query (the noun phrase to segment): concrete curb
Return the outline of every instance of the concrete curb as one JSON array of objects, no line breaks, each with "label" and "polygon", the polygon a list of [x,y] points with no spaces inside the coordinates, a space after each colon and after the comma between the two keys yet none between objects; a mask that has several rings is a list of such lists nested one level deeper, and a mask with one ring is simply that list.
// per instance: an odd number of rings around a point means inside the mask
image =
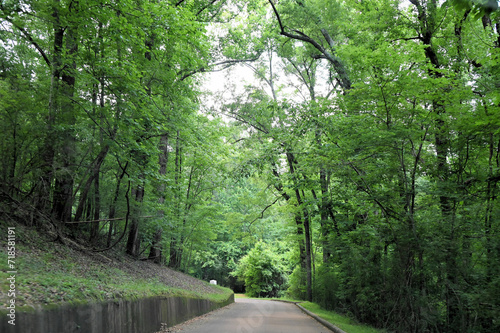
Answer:
[{"label": "concrete curb", "polygon": [[276,301],[295,304],[298,307],[305,313],[335,333],[347,333],[329,322],[321,318],[315,314],[306,309],[299,304],[300,302],[296,302],[292,301],[284,300],[273,299],[272,301]]},{"label": "concrete curb", "polygon": [[329,322],[321,318],[315,314],[306,309],[297,303],[295,303],[297,307],[298,307],[305,313],[313,318],[326,327],[332,331],[336,333],[347,333]]}]

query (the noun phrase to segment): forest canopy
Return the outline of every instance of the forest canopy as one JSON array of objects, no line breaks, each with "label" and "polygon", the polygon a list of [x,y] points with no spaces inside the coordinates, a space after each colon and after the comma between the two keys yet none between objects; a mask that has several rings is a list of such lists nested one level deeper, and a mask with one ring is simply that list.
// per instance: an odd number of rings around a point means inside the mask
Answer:
[{"label": "forest canopy", "polygon": [[[500,18],[497,1],[377,0],[174,0],[21,0],[0,2],[0,217],[2,224],[20,223],[54,235],[59,243],[71,238],[92,251],[118,250],[138,259],[148,260],[238,289],[245,288],[256,296],[290,296],[315,301],[326,308],[348,313],[360,321],[396,332],[500,332],[500,68]],[[208,72],[227,71],[229,78],[220,92],[206,88]],[[237,76],[245,69],[252,77]]]}]

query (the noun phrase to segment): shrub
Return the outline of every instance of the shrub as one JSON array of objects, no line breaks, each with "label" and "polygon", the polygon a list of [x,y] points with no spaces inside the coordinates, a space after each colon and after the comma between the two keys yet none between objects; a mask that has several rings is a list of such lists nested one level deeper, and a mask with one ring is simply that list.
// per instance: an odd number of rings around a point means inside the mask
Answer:
[{"label": "shrub", "polygon": [[280,296],[280,292],[284,289],[286,280],[285,270],[280,261],[279,256],[273,253],[266,244],[261,241],[259,241],[250,252],[239,261],[237,268],[232,274],[236,276],[245,283],[246,289],[246,294],[251,297],[276,297]]}]

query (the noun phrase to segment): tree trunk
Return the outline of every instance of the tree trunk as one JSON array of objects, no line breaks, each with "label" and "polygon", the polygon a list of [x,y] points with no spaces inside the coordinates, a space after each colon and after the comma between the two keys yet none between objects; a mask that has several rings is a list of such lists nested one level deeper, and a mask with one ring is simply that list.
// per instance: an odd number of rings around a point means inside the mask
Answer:
[{"label": "tree trunk", "polygon": [[304,221],[305,244],[306,266],[306,300],[312,302],[312,272],[311,249],[311,240],[312,242],[311,236],[310,229],[311,231],[310,224],[310,216],[307,207],[303,207]]},{"label": "tree trunk", "polygon": [[[166,175],[166,173],[169,155],[168,140],[168,134],[165,134],[160,137],[159,150],[160,150],[159,161],[159,174],[162,176]],[[163,230],[161,226],[158,226],[156,230],[154,235],[153,240],[148,258],[156,263],[161,263],[161,253],[162,255],[161,243]],[[160,184],[158,187],[159,196],[158,201],[160,204],[164,204],[165,200],[165,191],[166,187],[165,180],[160,180]],[[158,214],[163,217],[165,212],[161,209]]]},{"label": "tree trunk", "polygon": [[153,239],[150,251],[148,258],[149,260],[153,260],[156,263],[161,263],[161,259],[162,253],[161,248],[162,232],[162,228],[157,228],[153,237]]},{"label": "tree trunk", "polygon": [[[76,120],[73,100],[76,80],[75,74],[76,68],[76,64],[73,60],[71,64],[64,64],[62,72],[62,83],[61,87],[62,97],[60,105],[61,107],[59,117],[65,128],[62,133],[58,134],[58,139],[62,141],[62,150],[59,155],[62,160],[58,163],[63,166],[56,174],[56,180],[54,186],[54,195],[52,211],[55,218],[63,223],[66,221],[70,221],[73,202],[74,170],[75,166],[76,144],[75,138],[71,128],[75,124]],[[78,49],[76,28],[70,26],[65,28],[65,47],[67,55],[71,58],[77,53]]]},{"label": "tree trunk", "polygon": [[[449,226],[448,232],[445,242],[446,260],[445,269],[446,279],[445,288],[446,310],[446,321],[447,331],[463,331],[463,327],[460,312],[458,295],[455,291],[458,281],[457,258],[458,250],[455,243],[455,222],[453,198],[450,195],[453,190],[450,183],[450,170],[448,164],[448,156],[450,147],[449,132],[445,120],[446,109],[444,99],[438,96],[432,102],[433,110],[436,117],[434,142],[436,151],[436,173],[435,177],[439,193],[439,204],[441,212],[441,217],[443,225]],[[420,26],[420,39],[425,47],[424,52],[427,59],[432,66],[428,71],[429,75],[433,78],[439,79],[443,77],[442,73],[437,70],[441,67],[437,53],[432,44],[433,35],[438,24],[436,21],[438,5],[437,0],[432,0],[428,1],[423,4],[418,0],[409,0],[416,7]]]},{"label": "tree trunk", "polygon": [[[181,155],[182,151],[181,144],[180,131],[177,131],[176,143],[175,154],[175,174],[174,178],[175,184],[175,208],[177,223],[180,223],[181,218],[180,213],[180,181],[182,170],[182,160]],[[179,267],[180,263],[181,248],[180,237],[174,233],[176,232],[180,233],[179,230],[175,230],[171,238],[170,247],[169,263],[169,267],[175,268],[175,269]]]},{"label": "tree trunk", "polygon": [[46,212],[50,206],[51,190],[54,173],[53,171],[55,152],[55,145],[57,142],[57,137],[55,133],[56,118],[58,113],[59,103],[60,76],[62,67],[63,41],[65,31],[60,22],[59,9],[58,11],[60,0],[55,0],[52,16],[54,20],[53,23],[54,38],[53,45],[53,54],[51,64],[51,78],[49,98],[49,107],[46,121],[47,133],[42,146],[40,154],[42,161],[38,185],[37,196],[35,200],[35,205],[36,209],[42,212]]},{"label": "tree trunk", "polygon": [[[114,195],[109,211],[109,218],[111,219],[115,218],[116,210],[116,205],[118,200],[120,189],[121,182],[123,178],[126,173],[126,170],[128,166],[128,161],[125,166],[125,167],[122,168],[122,172],[119,177],[118,175],[117,178],[117,182],[115,191]],[[114,230],[114,221],[110,221],[110,226],[109,226],[107,242],[107,247],[111,247],[111,241]]]},{"label": "tree trunk", "polygon": [[[305,268],[305,249],[304,238],[303,236],[304,232],[302,220],[300,212],[295,212],[294,217],[296,224],[297,228],[296,230],[298,238],[299,252],[300,263],[301,267]],[[279,177],[280,176],[276,169],[272,169],[273,173],[278,181],[274,185],[276,189],[288,203],[291,198],[290,195],[284,191],[283,186]]]},{"label": "tree trunk", "polygon": [[76,210],[75,214],[74,221],[80,221],[83,211],[84,206],[88,196],[92,184],[99,175],[100,170],[101,166],[107,155],[109,151],[109,145],[105,145],[101,150],[95,159],[92,168],[89,172],[90,174],[82,190],[81,190],[79,203]]},{"label": "tree trunk", "polygon": [[134,213],[132,217],[129,232],[128,238],[126,246],[126,253],[136,258],[139,254],[140,243],[138,235],[139,235],[139,231],[140,207],[142,203],[144,196],[144,188],[142,184],[140,184],[133,190],[133,194],[135,197],[135,202]]},{"label": "tree trunk", "polygon": [[[330,201],[329,196],[328,184],[326,172],[325,168],[320,168],[320,183],[322,196],[321,199],[320,217],[321,219],[320,224],[321,230],[323,254],[323,262],[328,263],[332,255],[332,252],[330,244],[330,230],[328,218],[330,214],[333,222],[336,226],[336,220],[332,210]],[[338,225],[336,229],[338,235],[339,234]]]},{"label": "tree trunk", "polygon": [[[500,167],[500,140],[495,143],[494,132],[489,132],[489,147],[488,170],[488,175],[486,187],[486,200],[484,222],[485,245],[487,258],[486,281],[490,284],[498,274],[499,269],[498,264],[499,260],[498,256],[500,253],[495,250],[495,226],[494,222],[498,219],[495,218],[495,209],[494,209],[498,194],[498,184],[499,178],[497,174]],[[487,111],[485,115],[489,115]]]},{"label": "tree trunk", "polygon": [[[138,235],[139,235],[139,218],[142,204],[144,196],[144,183],[145,175],[143,171],[140,172],[139,177],[141,183],[136,186],[135,193],[135,211],[132,217],[128,240],[127,242],[126,253],[135,257],[139,256],[140,242]],[[152,61],[152,51],[154,44],[154,38],[148,35],[145,42],[145,50],[144,56],[147,61]],[[148,96],[151,96],[151,79],[146,86],[146,91]],[[138,160],[146,160],[147,156],[144,154],[139,154],[137,161]],[[137,141],[139,142],[143,138],[139,138]]]},{"label": "tree trunk", "polygon": [[99,232],[100,226],[99,219],[100,221],[100,199],[99,182],[100,184],[99,177],[99,171],[97,171],[97,173],[94,177],[94,214],[93,218],[95,222],[91,223],[91,228],[90,233],[89,240],[91,244],[96,244],[98,239]]},{"label": "tree trunk", "polygon": [[310,232],[309,213],[306,206],[305,208],[298,186],[295,169],[295,165],[297,162],[294,155],[290,152],[286,152],[286,154],[290,172],[294,181],[295,193],[297,201],[299,207],[302,212],[302,216],[303,220],[302,224],[305,238],[304,242],[305,246],[304,258],[301,258],[301,263],[302,267],[306,269],[306,300],[312,301],[312,278],[311,255],[311,241]]}]

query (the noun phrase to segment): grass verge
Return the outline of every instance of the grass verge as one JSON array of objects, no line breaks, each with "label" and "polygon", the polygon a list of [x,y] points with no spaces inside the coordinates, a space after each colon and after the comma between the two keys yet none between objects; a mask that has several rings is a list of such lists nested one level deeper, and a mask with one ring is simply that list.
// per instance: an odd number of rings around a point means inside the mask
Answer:
[{"label": "grass verge", "polygon": [[348,333],[385,333],[385,330],[376,329],[372,327],[365,325],[360,324],[348,317],[334,312],[322,309],[318,304],[310,302],[301,302],[300,305],[325,320],[331,323],[344,331]]},{"label": "grass verge", "polygon": [[[304,308],[341,329],[347,333],[386,333],[385,330],[378,329],[365,325],[358,323],[352,319],[347,316],[341,315],[335,312],[326,310],[322,308],[317,304],[312,302],[307,302],[290,298],[285,297],[281,298],[270,298],[273,300],[284,301],[288,302],[299,303]],[[235,298],[250,298],[243,294],[235,294]]]},{"label": "grass verge", "polygon": [[[228,299],[233,292],[229,289],[212,285],[186,275],[152,263],[133,259],[123,255],[119,251],[102,254],[98,254],[48,240],[34,231],[22,226],[16,226],[16,256],[15,260],[16,280],[16,308],[21,311],[29,311],[35,308],[53,308],[63,304],[85,304],[124,299],[130,300],[158,296],[179,296],[206,299],[216,302],[222,302]],[[9,290],[7,267],[8,258],[5,239],[1,239],[0,244],[0,313],[5,310],[9,300],[7,295]],[[0,233],[6,235],[6,226],[0,220]]]}]

